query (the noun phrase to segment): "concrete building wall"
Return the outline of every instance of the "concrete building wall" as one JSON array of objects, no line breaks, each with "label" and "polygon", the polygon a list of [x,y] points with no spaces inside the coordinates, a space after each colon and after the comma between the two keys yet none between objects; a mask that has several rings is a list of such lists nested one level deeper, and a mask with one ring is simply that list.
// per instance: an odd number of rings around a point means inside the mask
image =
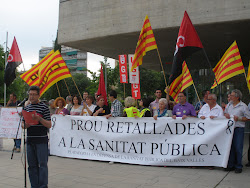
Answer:
[{"label": "concrete building wall", "polygon": [[76,0],[64,1],[66,0],[60,2],[59,25],[59,43],[65,43],[75,41],[92,39],[106,36],[137,32],[141,30],[142,23],[146,14],[148,15],[153,29],[162,29],[174,27],[179,27],[185,10],[187,11],[192,20],[193,24],[208,24],[222,22],[243,20],[250,18],[250,0],[118,0]]}]

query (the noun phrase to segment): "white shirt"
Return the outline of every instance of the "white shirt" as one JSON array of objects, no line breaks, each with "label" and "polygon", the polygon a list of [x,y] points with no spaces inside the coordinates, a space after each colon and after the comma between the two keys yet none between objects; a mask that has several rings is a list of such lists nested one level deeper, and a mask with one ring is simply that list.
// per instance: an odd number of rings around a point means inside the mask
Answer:
[{"label": "white shirt", "polygon": [[[229,102],[226,107],[225,112],[226,114],[227,112],[230,116],[234,116],[235,115],[242,118],[243,117],[247,117],[245,118],[250,119],[250,112],[246,104],[241,101],[235,106],[233,106],[232,102]],[[235,127],[245,127],[245,122],[241,121],[236,121],[235,123]]]},{"label": "white shirt", "polygon": [[[93,112],[96,107],[97,106],[93,104],[90,106],[87,105],[87,106],[92,113],[93,113]],[[88,109],[84,109],[83,112],[83,116],[90,116],[90,115],[87,110]]]},{"label": "white shirt", "polygon": [[205,116],[207,118],[211,116],[219,117],[223,117],[224,116],[222,108],[217,104],[211,109],[210,110],[210,106],[207,104],[205,104],[205,106],[204,104],[198,114],[199,119],[201,116]]}]

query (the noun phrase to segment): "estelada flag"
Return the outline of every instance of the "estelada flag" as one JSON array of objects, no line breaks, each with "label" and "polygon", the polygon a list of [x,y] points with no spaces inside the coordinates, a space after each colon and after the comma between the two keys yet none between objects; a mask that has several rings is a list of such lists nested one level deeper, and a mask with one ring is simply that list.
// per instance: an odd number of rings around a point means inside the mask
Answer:
[{"label": "estelada flag", "polygon": [[42,96],[46,90],[47,90],[53,85],[59,81],[65,78],[72,77],[70,72],[59,51],[58,49],[56,52],[52,54],[49,58],[40,65],[38,73],[39,78],[38,83],[39,88],[40,86],[40,96]]},{"label": "estelada flag", "polygon": [[178,102],[177,97],[179,93],[180,92],[181,92],[194,83],[193,82],[193,81],[189,70],[185,61],[184,61],[182,65],[182,73],[171,83],[170,88],[169,95],[172,96],[175,102]]},{"label": "estelada flag", "polygon": [[[236,75],[244,73],[245,71],[240,54],[236,41],[233,42],[233,43],[227,50],[223,56],[217,64],[213,70],[216,79],[211,89],[215,88],[217,85],[232,77],[236,76]],[[216,81],[217,79],[217,83]]]},{"label": "estelada flag", "polygon": [[38,86],[39,84],[38,85],[39,79],[38,72],[40,67],[54,52],[54,50],[53,50],[49,52],[40,62],[35,65],[29,70],[21,75],[19,76],[30,86],[34,85]]},{"label": "estelada flag", "polygon": [[247,85],[250,92],[250,60],[249,62],[248,73],[247,77],[246,81],[247,79]]},{"label": "estelada flag", "polygon": [[148,16],[146,15],[143,26],[140,33],[136,48],[132,64],[131,71],[133,71],[133,69],[142,64],[143,56],[145,56],[148,51],[152,50],[157,49],[157,47],[155,39],[152,28],[151,27]]},{"label": "estelada flag", "polygon": [[98,96],[100,96],[100,95],[104,97],[105,101],[105,105],[108,105],[107,99],[107,95],[105,87],[105,83],[104,78],[103,69],[101,65],[101,71],[99,81],[99,85],[97,93]]},{"label": "estelada flag", "polygon": [[183,19],[180,27],[178,36],[176,44],[176,48],[174,54],[173,64],[171,74],[169,78],[169,82],[170,84],[181,74],[183,61],[195,52],[203,48],[203,46],[197,33],[186,11],[185,11]]},{"label": "estelada flag", "polygon": [[22,63],[22,58],[19,50],[18,45],[16,41],[16,40],[15,36],[14,38],[11,49],[8,56],[7,63],[6,68],[5,66],[4,81],[8,87],[12,82],[13,82],[16,77],[15,71],[18,66]]}]

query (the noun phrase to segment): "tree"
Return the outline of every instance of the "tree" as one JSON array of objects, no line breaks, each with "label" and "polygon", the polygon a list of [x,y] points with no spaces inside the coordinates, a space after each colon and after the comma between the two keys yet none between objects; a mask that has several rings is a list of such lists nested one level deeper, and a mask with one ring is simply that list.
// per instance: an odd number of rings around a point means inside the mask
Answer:
[{"label": "tree", "polygon": [[[75,80],[75,82],[80,92],[80,94],[81,96],[83,92],[87,90],[91,83],[90,79],[85,75],[80,73],[74,73],[76,74],[72,74],[73,79],[72,78],[68,78],[60,81],[58,82],[57,83],[61,97],[67,98],[66,97],[66,96],[71,95],[79,95],[79,93],[74,83]],[[52,86],[43,94],[42,99],[48,100],[57,98],[59,95],[56,84],[55,84]],[[74,79],[74,81],[72,80]],[[65,83],[66,81],[66,85]],[[70,91],[70,95],[69,93]]]}]

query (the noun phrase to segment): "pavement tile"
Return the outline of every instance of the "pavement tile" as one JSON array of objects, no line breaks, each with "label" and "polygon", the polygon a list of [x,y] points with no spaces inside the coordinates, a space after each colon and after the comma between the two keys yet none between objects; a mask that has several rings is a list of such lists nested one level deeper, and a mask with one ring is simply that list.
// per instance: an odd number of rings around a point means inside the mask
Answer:
[{"label": "pavement tile", "polygon": [[[214,187],[219,188],[238,187],[242,188],[249,187],[250,172],[250,168],[243,167],[243,173],[239,174],[225,172],[222,168],[217,167],[213,170],[203,167],[192,168],[184,167],[167,167],[149,166],[118,163],[110,164],[105,161],[96,161],[65,158],[64,157],[50,156],[48,165],[49,167],[49,188],[112,188],[173,188],[207,188]],[[13,140],[8,140],[8,139],[4,141],[4,151],[0,151],[0,188],[18,188],[23,187],[24,183],[23,177],[24,171],[22,162],[23,160],[23,153],[15,153],[13,160],[10,159]],[[245,164],[247,160],[246,149],[248,146],[248,142],[244,146],[243,164]],[[30,187],[28,175],[28,170],[27,172],[27,182],[28,188]]]}]

